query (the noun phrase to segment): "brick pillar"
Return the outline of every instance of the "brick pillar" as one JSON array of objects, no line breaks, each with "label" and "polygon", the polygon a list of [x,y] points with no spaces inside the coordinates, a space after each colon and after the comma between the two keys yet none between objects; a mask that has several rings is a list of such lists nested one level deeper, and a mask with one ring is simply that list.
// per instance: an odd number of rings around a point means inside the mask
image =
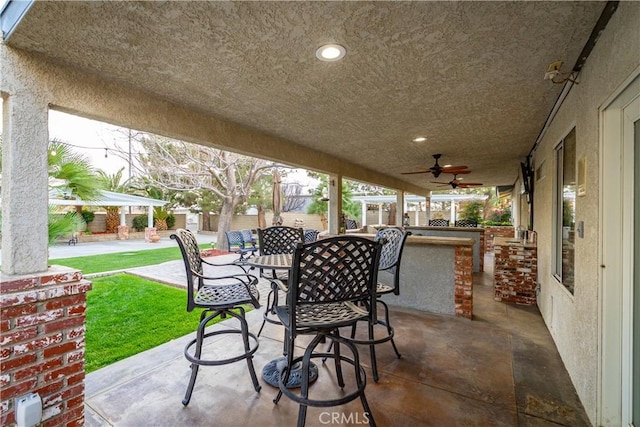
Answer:
[{"label": "brick pillar", "polygon": [[145,242],[150,243],[148,242],[152,242],[152,236],[157,234],[157,229],[154,227],[146,227],[145,230]]},{"label": "brick pillar", "polygon": [[455,276],[454,280],[455,290],[455,317],[464,317],[469,319],[473,318],[473,246],[455,246]]},{"label": "brick pillar", "polygon": [[129,227],[125,225],[121,225],[117,227],[117,239],[120,240],[128,240],[129,238]]},{"label": "brick pillar", "polygon": [[2,276],[0,291],[0,425],[9,426],[15,423],[15,399],[28,393],[39,393],[43,402],[43,415],[41,427],[84,425],[84,377],[86,292],[91,289],[91,283],[83,279],[81,272],[64,267],[55,266],[43,273],[21,276]]}]

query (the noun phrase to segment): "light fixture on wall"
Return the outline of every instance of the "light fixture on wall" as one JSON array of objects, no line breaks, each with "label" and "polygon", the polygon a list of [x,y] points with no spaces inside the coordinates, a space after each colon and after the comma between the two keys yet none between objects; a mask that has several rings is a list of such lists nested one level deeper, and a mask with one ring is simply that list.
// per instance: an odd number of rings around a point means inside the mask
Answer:
[{"label": "light fixture on wall", "polygon": [[564,62],[560,60],[551,63],[548,67],[547,71],[544,76],[544,80],[549,80],[556,84],[561,84],[567,81],[577,84],[573,71],[569,72],[561,72],[560,70]]},{"label": "light fixture on wall", "polygon": [[327,62],[337,61],[343,58],[346,54],[346,50],[343,46],[336,44],[327,44],[318,48],[316,52],[316,56],[319,60]]}]

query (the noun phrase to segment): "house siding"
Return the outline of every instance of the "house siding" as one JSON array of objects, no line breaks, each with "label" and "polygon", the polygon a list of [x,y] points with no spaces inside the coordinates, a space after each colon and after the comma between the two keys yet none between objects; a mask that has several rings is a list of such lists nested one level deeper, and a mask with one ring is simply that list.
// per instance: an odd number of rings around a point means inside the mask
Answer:
[{"label": "house siding", "polygon": [[[640,3],[622,2],[597,42],[578,79],[579,83],[574,86],[553,120],[534,155],[534,163],[536,167],[545,161],[547,170],[546,177],[536,182],[534,205],[534,228],[538,233],[539,276],[540,290],[538,305],[592,424],[596,424],[598,370],[599,274],[599,239],[600,233],[599,200],[599,108],[640,65]],[[587,166],[586,195],[576,198],[576,221],[584,221],[584,238],[577,238],[575,244],[575,292],[572,296],[553,276],[553,195],[555,163],[554,148],[575,126],[576,132],[576,159],[586,158]]]}]

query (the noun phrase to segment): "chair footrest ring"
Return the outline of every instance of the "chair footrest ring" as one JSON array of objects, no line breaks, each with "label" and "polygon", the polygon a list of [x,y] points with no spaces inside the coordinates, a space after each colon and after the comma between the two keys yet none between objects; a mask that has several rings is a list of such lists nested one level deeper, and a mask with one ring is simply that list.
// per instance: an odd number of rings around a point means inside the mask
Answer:
[{"label": "chair footrest ring", "polygon": [[[278,380],[280,391],[289,398],[295,402],[314,407],[329,407],[342,405],[356,399],[364,394],[364,392],[366,385],[366,374],[364,368],[361,366],[357,366],[354,360],[346,356],[340,355],[340,360],[345,362],[359,369],[362,377],[362,382],[361,386],[351,393],[344,395],[340,398],[327,400],[318,400],[305,398],[293,392],[284,386],[282,377],[285,371],[281,371]],[[335,358],[335,354],[331,353],[313,353],[310,358]],[[294,367],[297,363],[302,363],[304,356],[300,356],[293,359],[293,363]]]},{"label": "chair footrest ring", "polygon": [[[189,349],[197,343],[197,338],[194,339],[185,346],[184,354],[187,360],[195,364],[207,366],[212,366],[228,364],[252,357],[253,354],[257,351],[259,344],[257,336],[253,333],[249,332],[248,337],[256,344],[243,354],[225,359],[213,360],[206,360],[198,358],[189,353]],[[203,343],[206,338],[217,335],[228,334],[242,334],[241,330],[230,330],[220,330],[207,333],[203,335]]]}]

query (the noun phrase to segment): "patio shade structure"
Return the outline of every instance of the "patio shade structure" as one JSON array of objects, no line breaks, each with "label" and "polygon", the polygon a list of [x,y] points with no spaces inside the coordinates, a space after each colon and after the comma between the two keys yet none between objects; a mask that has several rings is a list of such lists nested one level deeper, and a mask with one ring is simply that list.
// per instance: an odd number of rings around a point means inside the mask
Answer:
[{"label": "patio shade structure", "polygon": [[[625,204],[640,165],[632,158],[635,115],[622,111],[640,96],[640,3],[636,2],[161,2],[42,2],[9,0],[0,10],[0,90],[3,99],[2,272],[39,278],[48,273],[46,240],[48,111],[54,109],[173,138],[230,150],[330,175],[330,232],[337,232],[343,178],[397,190],[398,207],[405,192],[426,196],[437,185],[425,174],[402,175],[432,166],[432,155],[442,153],[441,165],[467,165],[472,179],[491,187],[513,185],[514,225],[529,224],[538,232],[539,307],[593,425],[637,425],[640,414],[640,381],[631,384],[632,372],[640,372],[637,345],[640,326],[631,322],[640,302],[622,296],[640,294],[634,287],[639,242],[633,241],[635,223],[618,218],[635,218],[634,205]],[[575,169],[585,193],[576,196],[575,219],[581,231],[569,253],[562,250],[562,202],[555,197],[563,191],[555,178]],[[340,43],[347,52],[342,61],[320,62],[314,52],[324,43]],[[565,255],[575,269],[575,292],[561,278]],[[551,81],[544,79],[550,63],[561,60],[562,64]],[[534,181],[535,194],[529,194],[523,180]],[[83,283],[62,289],[87,290]]]},{"label": "patio shade structure", "polygon": [[[65,197],[60,191],[54,190],[49,191],[49,204],[59,206],[116,206],[120,207],[135,206],[146,206],[148,209],[148,223],[147,227],[153,227],[153,208],[166,205],[168,202],[161,200],[132,195],[108,191],[100,191],[101,195],[97,200],[87,201],[72,197]],[[126,225],[125,218],[125,210],[121,209],[120,221],[121,225]]]}]

